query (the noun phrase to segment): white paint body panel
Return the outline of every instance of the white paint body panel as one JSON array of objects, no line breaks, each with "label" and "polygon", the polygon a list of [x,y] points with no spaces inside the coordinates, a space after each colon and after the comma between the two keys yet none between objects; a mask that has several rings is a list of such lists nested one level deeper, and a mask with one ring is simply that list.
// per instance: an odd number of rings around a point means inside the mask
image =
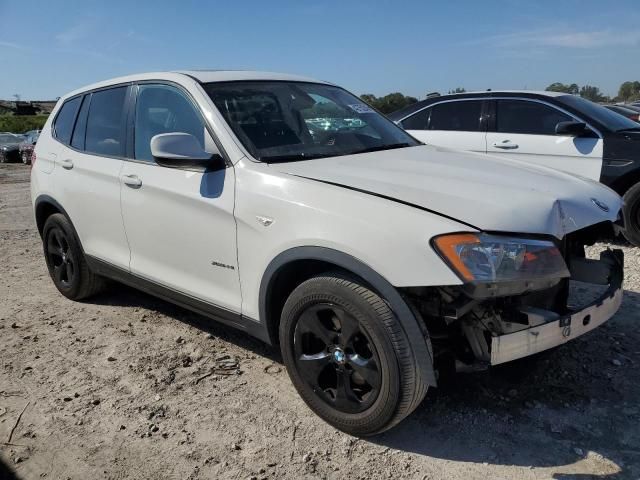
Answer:
[{"label": "white paint body panel", "polygon": [[[601,175],[603,152],[603,141],[599,138],[591,138],[564,136],[537,135],[488,132],[486,138],[487,152],[494,155],[561,170],[598,181]],[[516,148],[505,150],[495,146],[508,144]]]},{"label": "white paint body panel", "polygon": [[[135,274],[170,288],[238,313],[240,309],[240,289],[236,257],[236,226],[233,214],[235,181],[233,168],[205,174],[161,167],[143,162],[126,162],[121,176],[134,175],[143,183],[137,188],[122,184],[121,202],[124,224],[131,251],[130,271]],[[213,267],[214,261],[231,268]]]},{"label": "white paint body panel", "polygon": [[487,149],[486,136],[485,132],[446,131],[443,130],[407,130],[413,137],[428,145],[434,145],[446,148],[461,150],[479,153],[486,153]]},{"label": "white paint body panel", "polygon": [[[430,146],[420,146],[403,149],[309,161],[278,164],[273,166],[277,170],[297,175],[341,184],[394,198],[453,217],[483,230],[555,235],[559,239],[571,232],[592,224],[608,220],[615,221],[622,204],[620,197],[610,189],[598,183],[554,170],[490,156],[442,149]],[[592,203],[591,198],[596,198],[609,206],[609,212],[603,212]]]}]

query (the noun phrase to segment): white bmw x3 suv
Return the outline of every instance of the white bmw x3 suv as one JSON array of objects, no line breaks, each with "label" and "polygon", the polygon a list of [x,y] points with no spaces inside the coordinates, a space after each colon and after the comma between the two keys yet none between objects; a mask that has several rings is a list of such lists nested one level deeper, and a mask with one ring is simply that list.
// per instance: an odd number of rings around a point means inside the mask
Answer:
[{"label": "white bmw x3 suv", "polygon": [[[114,279],[203,314],[279,347],[293,384],[311,409],[338,429],[357,435],[372,435],[396,425],[421,402],[429,386],[436,386],[436,370],[452,363],[461,368],[487,367],[542,352],[572,339],[602,324],[616,312],[622,299],[622,253],[605,250],[599,260],[584,259],[584,247],[616,229],[622,199],[600,184],[541,167],[423,145],[355,96],[330,83],[290,75],[250,72],[197,71],[133,75],[92,85],[61,98],[37,142],[31,181],[33,206],[49,272],[56,287],[64,296],[77,301],[99,291],[102,278]],[[602,295],[587,305],[569,307],[568,293],[571,280],[604,285]]]}]

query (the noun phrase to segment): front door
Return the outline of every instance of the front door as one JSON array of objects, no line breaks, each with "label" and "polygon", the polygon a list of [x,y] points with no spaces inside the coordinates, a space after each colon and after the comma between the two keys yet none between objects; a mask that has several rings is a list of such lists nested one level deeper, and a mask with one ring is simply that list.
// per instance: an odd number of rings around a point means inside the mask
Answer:
[{"label": "front door", "polygon": [[495,120],[490,124],[493,126],[487,134],[487,153],[534,164],[542,165],[599,181],[602,167],[603,142],[595,132],[587,136],[576,137],[565,135],[556,135],[555,130],[557,123],[567,121],[575,121],[576,119],[550,105],[529,100],[517,99],[497,99],[495,103]]},{"label": "front door", "polygon": [[234,313],[239,313],[241,305],[236,246],[236,223],[233,215],[235,179],[233,167],[215,172],[199,172],[163,167],[156,164],[151,154],[150,143],[152,137],[161,133],[180,132],[192,134],[198,139],[205,150],[212,151],[213,142],[198,109],[187,94],[176,86],[159,84],[139,84],[134,108],[132,161],[123,162],[121,196],[122,214],[131,252],[130,270],[133,274],[193,298]]}]

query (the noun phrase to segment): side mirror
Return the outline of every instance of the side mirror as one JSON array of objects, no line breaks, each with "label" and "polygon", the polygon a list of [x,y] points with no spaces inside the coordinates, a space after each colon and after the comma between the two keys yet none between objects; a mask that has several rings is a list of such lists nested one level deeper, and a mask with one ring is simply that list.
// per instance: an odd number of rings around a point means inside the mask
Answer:
[{"label": "side mirror", "polygon": [[157,164],[165,167],[174,168],[204,170],[218,170],[226,167],[223,157],[218,153],[209,153],[204,150],[196,138],[192,134],[178,132],[155,135],[150,142],[151,152]]},{"label": "side mirror", "polygon": [[555,132],[557,135],[578,136],[585,134],[588,130],[585,123],[576,121],[564,121],[558,123],[555,128]]}]

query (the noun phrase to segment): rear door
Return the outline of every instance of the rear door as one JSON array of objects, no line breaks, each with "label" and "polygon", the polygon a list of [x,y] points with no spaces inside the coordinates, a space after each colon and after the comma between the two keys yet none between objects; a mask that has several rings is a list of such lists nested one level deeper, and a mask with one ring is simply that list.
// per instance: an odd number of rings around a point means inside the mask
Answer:
[{"label": "rear door", "polygon": [[416,138],[427,144],[449,148],[486,153],[486,138],[485,125],[483,119],[483,107],[484,101],[480,99],[471,99],[469,100],[454,100],[437,103],[415,113],[401,122],[402,127]]},{"label": "rear door", "polygon": [[542,165],[579,175],[599,181],[602,167],[603,143],[596,132],[587,136],[577,137],[555,134],[555,128],[558,122],[580,120],[552,105],[537,100],[527,99],[497,99],[492,104],[492,112],[487,135],[487,152],[491,154],[519,160],[530,163]]},{"label": "rear door", "polygon": [[77,114],[70,128],[66,120],[65,105],[54,123],[55,149],[55,197],[67,212],[79,236],[85,253],[128,270],[129,264],[129,249],[125,235],[120,208],[120,184],[119,177],[125,149],[125,124],[129,87],[125,85],[92,92],[71,100],[70,106]]},{"label": "rear door", "polygon": [[122,189],[121,193],[122,215],[131,251],[130,269],[133,274],[182,294],[208,303],[213,307],[219,307],[218,315],[240,313],[241,303],[237,261],[236,224],[234,216],[235,179],[233,166],[217,171],[203,172],[164,167],[157,165],[151,153],[150,142],[155,135],[175,132],[188,133],[194,136],[206,151],[213,152],[217,150],[198,107],[187,92],[178,86],[159,83],[141,83],[137,87],[137,94],[130,121],[131,148],[121,174]]}]

